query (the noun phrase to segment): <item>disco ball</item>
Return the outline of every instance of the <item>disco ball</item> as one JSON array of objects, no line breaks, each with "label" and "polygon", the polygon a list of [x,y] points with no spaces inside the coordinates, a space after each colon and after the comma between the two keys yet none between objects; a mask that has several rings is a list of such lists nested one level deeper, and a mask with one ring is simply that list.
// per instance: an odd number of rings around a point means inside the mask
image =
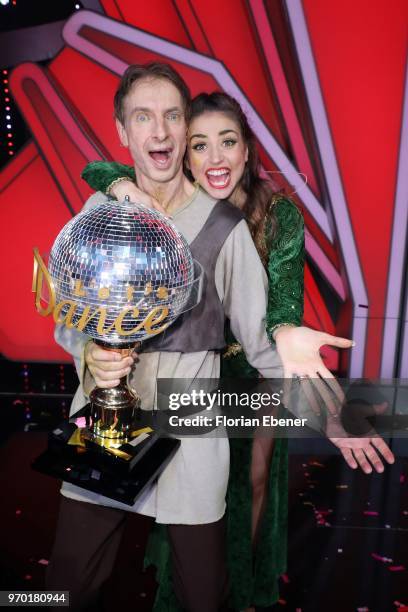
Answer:
[{"label": "disco ball", "polygon": [[[56,303],[60,305],[60,317],[62,321],[70,315],[70,325],[74,327],[86,319],[86,325],[80,330],[92,338],[112,344],[127,344],[151,337],[143,323],[152,311],[163,312],[163,307],[169,311],[161,325],[169,325],[185,310],[194,281],[194,262],[187,241],[169,220],[157,211],[129,202],[108,201],[76,215],[62,230],[56,239],[51,251],[48,268],[55,288]],[[114,322],[120,320],[120,334]]]}]

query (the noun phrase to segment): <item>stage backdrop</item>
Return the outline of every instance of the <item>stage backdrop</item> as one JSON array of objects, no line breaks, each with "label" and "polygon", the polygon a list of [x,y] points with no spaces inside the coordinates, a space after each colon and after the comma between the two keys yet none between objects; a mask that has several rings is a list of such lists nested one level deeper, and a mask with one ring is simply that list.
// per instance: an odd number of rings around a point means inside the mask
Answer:
[{"label": "stage backdrop", "polygon": [[356,345],[346,362],[334,351],[325,352],[331,368],[346,368],[352,376],[408,376],[408,360],[406,247],[408,211],[408,102],[406,79],[408,4],[405,0],[344,0],[335,3],[324,0],[169,0],[102,0],[104,14],[81,10],[67,20],[63,33],[65,46],[45,68],[33,63],[20,64],[12,73],[9,86],[33,137],[0,173],[2,282],[0,352],[9,359],[53,361],[70,359],[52,340],[52,321],[36,315],[31,292],[32,246],[46,253],[62,226],[80,209],[91,191],[79,177],[86,162],[102,158],[130,162],[124,149],[120,148],[112,118],[112,98],[120,76],[128,64],[157,60],[169,62],[184,76],[194,96],[201,91],[223,90],[235,96],[247,112],[259,142],[264,168],[297,202],[306,216],[308,261],[306,268],[305,324],[355,339]]}]

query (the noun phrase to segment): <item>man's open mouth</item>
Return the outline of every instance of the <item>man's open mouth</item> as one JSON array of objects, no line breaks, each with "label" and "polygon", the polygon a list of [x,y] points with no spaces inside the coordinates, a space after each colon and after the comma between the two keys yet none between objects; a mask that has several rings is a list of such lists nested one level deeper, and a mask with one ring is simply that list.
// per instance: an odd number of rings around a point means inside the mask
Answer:
[{"label": "man's open mouth", "polygon": [[211,187],[218,189],[226,188],[230,184],[231,173],[228,168],[224,168],[214,169],[216,168],[207,170],[206,175],[207,180]]},{"label": "man's open mouth", "polygon": [[149,155],[158,167],[167,167],[170,163],[173,149],[169,148],[163,148],[165,149],[155,150],[149,151]]}]

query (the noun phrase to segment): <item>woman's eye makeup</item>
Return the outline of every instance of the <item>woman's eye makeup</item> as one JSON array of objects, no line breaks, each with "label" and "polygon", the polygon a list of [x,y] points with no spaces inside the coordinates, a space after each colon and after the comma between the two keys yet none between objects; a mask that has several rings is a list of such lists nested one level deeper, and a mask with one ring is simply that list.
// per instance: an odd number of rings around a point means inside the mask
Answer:
[{"label": "woman's eye makeup", "polygon": [[202,142],[197,142],[192,145],[192,149],[195,151],[201,151],[205,150],[206,146],[206,143]]},{"label": "woman's eye makeup", "polygon": [[[224,139],[222,142],[222,146],[225,148],[232,148],[237,142],[237,140],[232,138],[227,138],[229,139]],[[195,151],[204,151],[208,145],[204,142],[195,142],[192,146],[191,148]]]}]

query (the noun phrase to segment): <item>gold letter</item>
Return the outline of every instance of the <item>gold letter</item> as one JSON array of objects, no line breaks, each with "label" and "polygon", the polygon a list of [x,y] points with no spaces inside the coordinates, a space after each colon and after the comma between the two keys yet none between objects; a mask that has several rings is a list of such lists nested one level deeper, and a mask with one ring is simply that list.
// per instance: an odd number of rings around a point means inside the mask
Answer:
[{"label": "gold letter", "polygon": [[[76,303],[71,300],[64,300],[59,303],[54,309],[53,316],[55,323],[60,324],[65,323],[66,327],[71,328],[76,327],[72,322],[72,318],[75,313],[76,307]],[[68,310],[61,318],[61,310],[66,305],[70,305]]]},{"label": "gold letter", "polygon": [[79,279],[78,278],[75,282],[75,287],[73,293],[74,296],[81,297],[85,296],[86,294],[84,290],[82,285],[82,281]]},{"label": "gold letter", "polygon": [[161,299],[167,299],[168,297],[168,291],[166,287],[165,287],[162,286],[158,288],[156,293],[158,298]]},{"label": "gold letter", "polygon": [[127,300],[130,302],[132,300],[133,294],[135,290],[134,287],[130,286],[128,286],[127,289]]},{"label": "gold letter", "polygon": [[[168,325],[168,323],[158,328],[153,330],[152,326],[157,324],[163,321],[167,317],[169,310],[167,306],[158,306],[153,308],[147,316],[144,321],[144,325],[145,329],[148,334],[157,334],[163,331]],[[157,318],[154,317],[158,314]]]},{"label": "gold letter", "polygon": [[122,323],[125,317],[129,312],[133,311],[133,317],[136,318],[139,316],[139,309],[136,307],[128,307],[123,309],[116,319],[115,322],[115,329],[120,335],[127,336],[131,335],[138,332],[144,325],[144,321],[143,321],[133,328],[127,331],[122,328]]},{"label": "gold letter", "polygon": [[[44,262],[41,257],[37,248],[34,248],[34,266],[33,275],[32,290],[35,294],[35,306],[38,313],[44,317],[49,315],[53,310],[55,306],[55,288],[53,282]],[[49,302],[46,308],[41,304],[41,293],[43,284],[43,280],[45,280],[49,295]]]},{"label": "gold letter", "polygon": [[110,293],[110,289],[105,287],[103,287],[99,289],[98,294],[98,298],[101,299],[105,299],[109,298]]}]

